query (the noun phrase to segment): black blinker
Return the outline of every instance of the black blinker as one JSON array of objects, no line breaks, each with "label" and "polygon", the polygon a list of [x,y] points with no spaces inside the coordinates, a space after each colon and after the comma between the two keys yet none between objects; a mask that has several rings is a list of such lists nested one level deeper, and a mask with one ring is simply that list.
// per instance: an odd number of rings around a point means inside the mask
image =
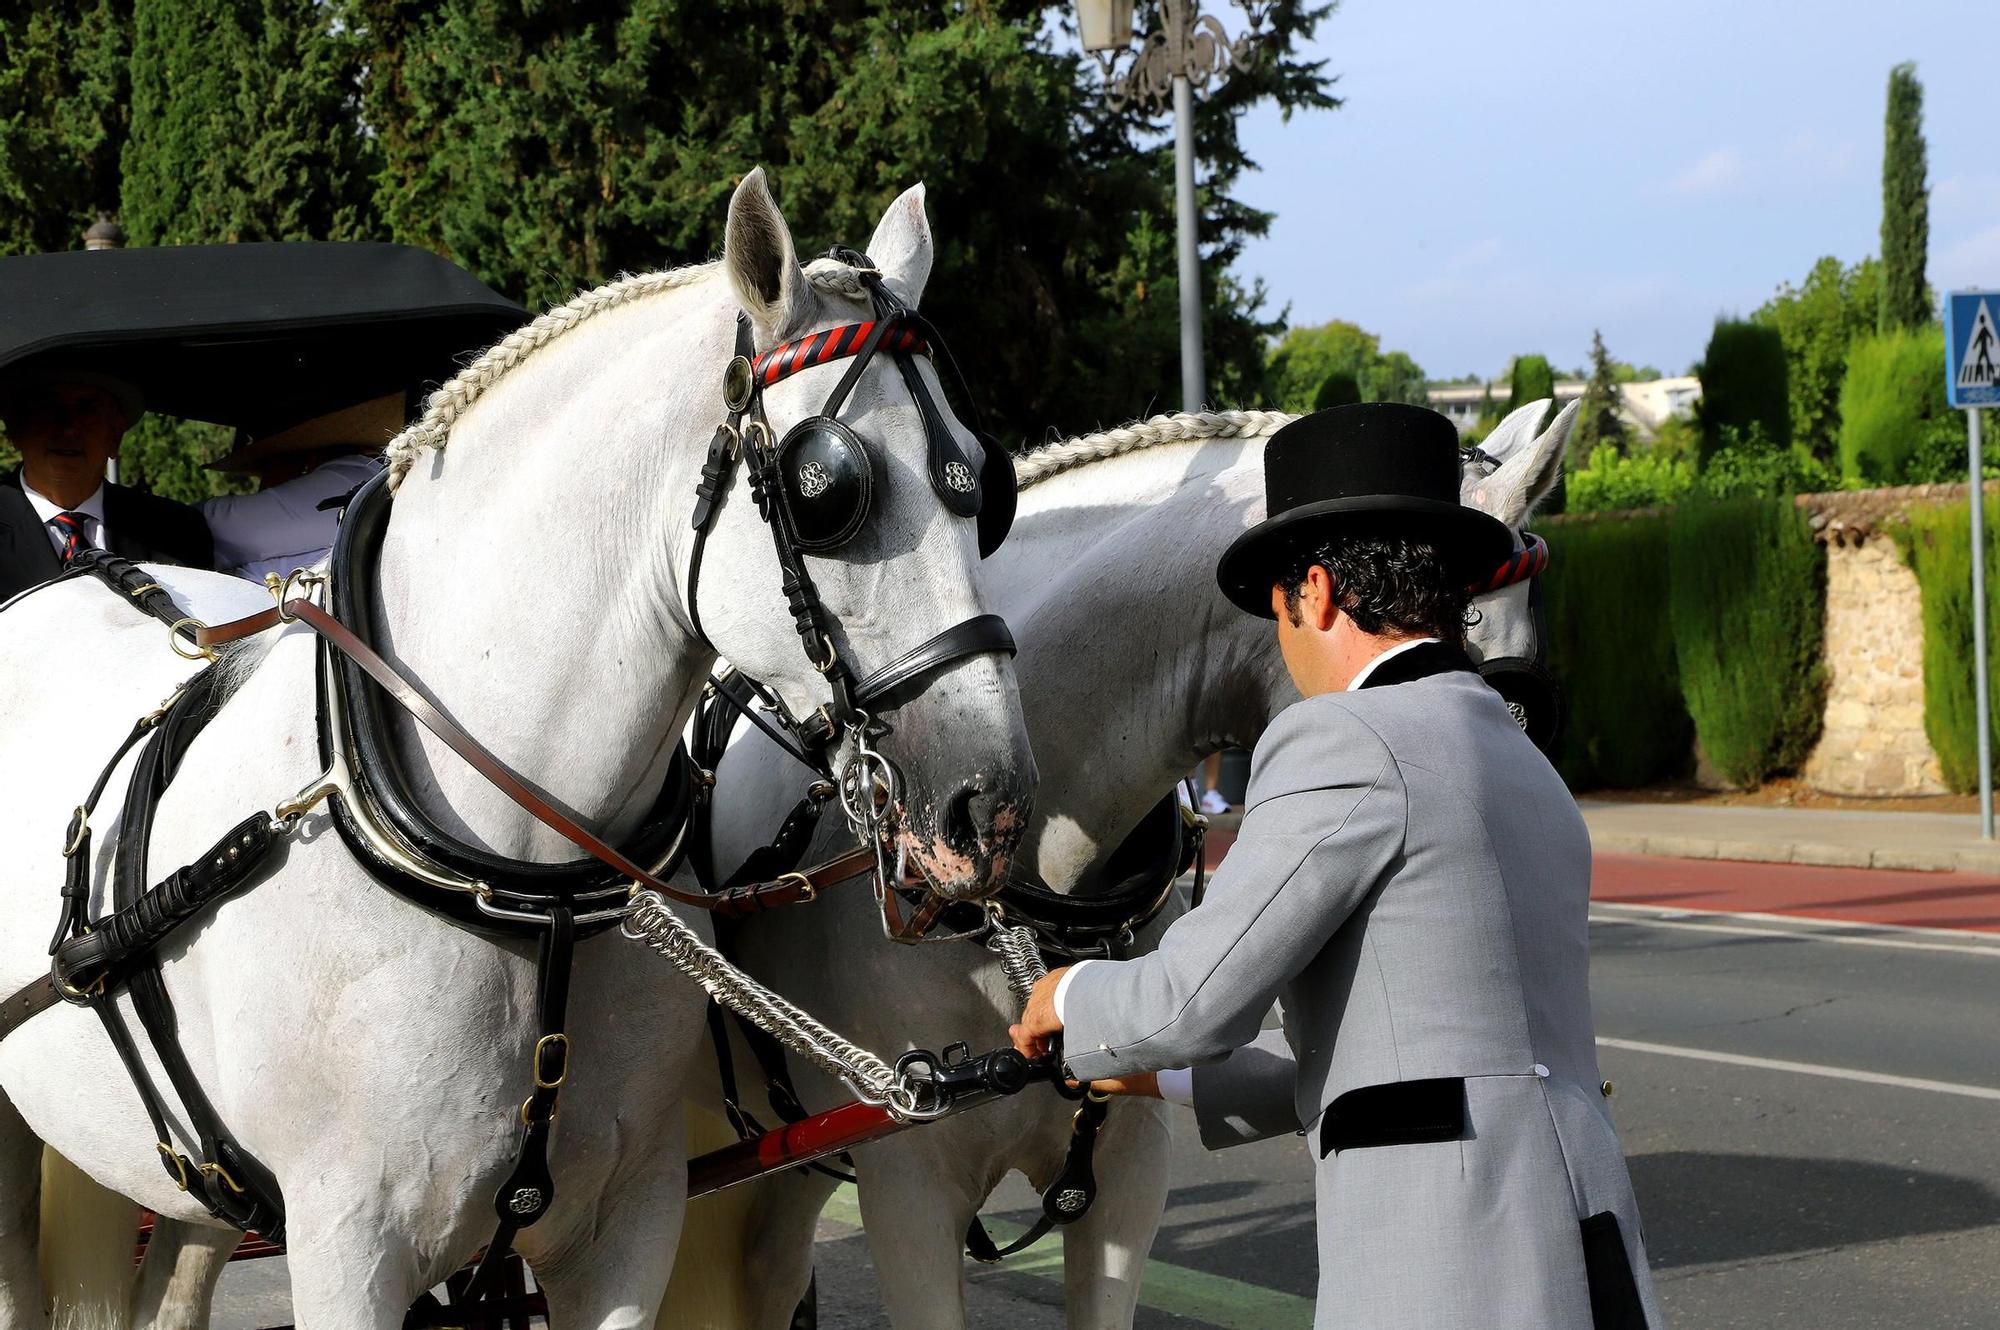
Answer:
[{"label": "black blinker", "polygon": [[845,425],[826,416],[807,418],[787,433],[779,448],[778,463],[784,507],[796,542],[802,549],[825,550],[844,544],[858,533],[869,512],[872,489],[872,472],[867,450]]}]

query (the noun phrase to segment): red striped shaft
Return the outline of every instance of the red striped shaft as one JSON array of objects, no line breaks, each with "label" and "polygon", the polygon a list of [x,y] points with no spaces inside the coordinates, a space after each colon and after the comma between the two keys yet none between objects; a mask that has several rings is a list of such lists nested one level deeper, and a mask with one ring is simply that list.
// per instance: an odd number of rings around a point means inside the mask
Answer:
[{"label": "red striped shaft", "polygon": [[833,1155],[851,1147],[905,1130],[914,1124],[897,1118],[884,1107],[855,1101],[689,1160],[688,1195],[705,1195],[764,1175]]}]

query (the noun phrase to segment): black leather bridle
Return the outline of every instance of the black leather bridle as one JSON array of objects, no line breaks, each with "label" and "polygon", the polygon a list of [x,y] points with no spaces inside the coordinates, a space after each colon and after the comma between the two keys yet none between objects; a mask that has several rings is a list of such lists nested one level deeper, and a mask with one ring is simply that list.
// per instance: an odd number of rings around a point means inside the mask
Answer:
[{"label": "black leather bridle", "polygon": [[[771,532],[788,606],[807,657],[827,682],[832,700],[805,717],[794,716],[769,687],[744,675],[710,683],[713,694],[729,702],[840,791],[844,808],[866,844],[882,844],[881,812],[895,805],[896,770],[871,745],[889,730],[877,713],[901,700],[907,689],[962,659],[989,653],[1015,654],[1016,646],[1002,617],[986,613],[953,625],[859,678],[834,645],[831,621],[803,556],[810,550],[833,550],[853,536],[865,519],[872,494],[873,458],[838,413],[877,353],[891,356],[918,405],[928,437],[931,486],[950,512],[978,522],[981,557],[998,547],[1012,521],[1015,474],[1003,448],[981,435],[982,457],[967,456],[916,368],[913,357],[938,352],[963,392],[963,381],[934,327],[890,292],[867,256],[838,247],[828,256],[855,269],[869,297],[873,319],[815,333],[756,354],[747,317],[737,316],[736,352],[723,377],[727,417],[713,435],[695,495],[687,606],[695,633],[707,643],[698,603],[705,542],[741,460],[759,513]],[[763,390],[786,377],[838,359],[852,360],[820,411],[775,439],[764,408]],[[845,744],[847,756],[836,774],[833,757]],[[880,863],[877,879],[899,876]],[[808,511],[821,503],[835,505],[824,513]]]}]

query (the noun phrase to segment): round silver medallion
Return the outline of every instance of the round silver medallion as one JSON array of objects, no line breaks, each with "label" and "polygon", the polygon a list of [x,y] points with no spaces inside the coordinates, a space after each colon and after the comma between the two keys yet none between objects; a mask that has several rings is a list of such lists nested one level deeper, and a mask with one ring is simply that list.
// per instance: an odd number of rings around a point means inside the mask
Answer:
[{"label": "round silver medallion", "polygon": [[1083,1189],[1069,1188],[1060,1192],[1056,1199],[1056,1208],[1066,1215],[1080,1212],[1085,1206],[1088,1198]]},{"label": "round silver medallion", "polygon": [[525,1215],[537,1211],[543,1203],[543,1194],[538,1188],[524,1187],[517,1190],[509,1200],[509,1208],[515,1213]]},{"label": "round silver medallion", "polygon": [[974,489],[975,478],[970,468],[961,461],[950,461],[945,464],[944,471],[945,483],[953,490],[962,494],[969,493]]}]

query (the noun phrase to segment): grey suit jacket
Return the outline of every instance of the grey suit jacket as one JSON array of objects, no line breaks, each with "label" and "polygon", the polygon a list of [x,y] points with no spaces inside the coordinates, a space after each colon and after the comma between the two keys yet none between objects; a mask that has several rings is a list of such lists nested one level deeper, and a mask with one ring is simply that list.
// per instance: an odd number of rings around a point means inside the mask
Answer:
[{"label": "grey suit jacket", "polygon": [[[1636,1299],[1658,1326],[1624,1159],[1600,1090],[1588,996],[1589,841],[1573,799],[1498,698],[1445,647],[1399,657],[1401,682],[1311,698],[1285,710],[1258,743],[1242,830],[1200,907],[1173,924],[1153,954],[1079,970],[1065,992],[1066,1062],[1081,1080],[1192,1064],[1203,1140],[1212,1148],[1313,1127],[1330,1104],[1348,1091],[1437,1078],[1465,1078],[1466,1131],[1456,1140],[1340,1149],[1319,1161],[1322,1325],[1589,1326],[1598,1269],[1585,1269],[1583,1220],[1607,1211],[1615,1216]],[[1285,1029],[1258,1037],[1262,1016],[1279,1000]]]}]

